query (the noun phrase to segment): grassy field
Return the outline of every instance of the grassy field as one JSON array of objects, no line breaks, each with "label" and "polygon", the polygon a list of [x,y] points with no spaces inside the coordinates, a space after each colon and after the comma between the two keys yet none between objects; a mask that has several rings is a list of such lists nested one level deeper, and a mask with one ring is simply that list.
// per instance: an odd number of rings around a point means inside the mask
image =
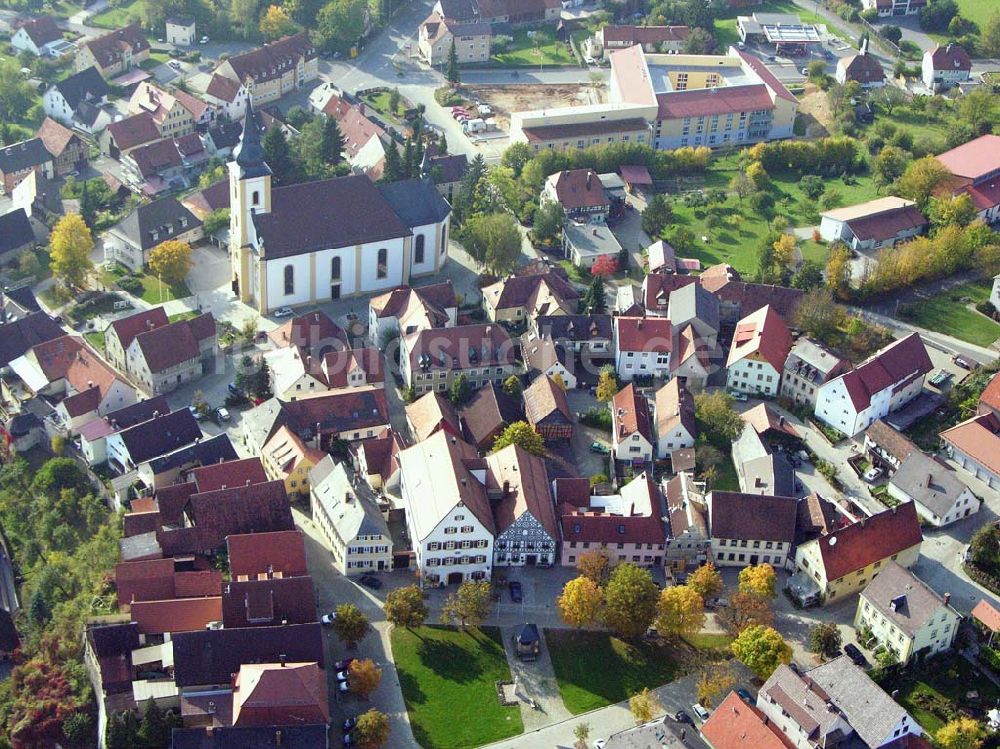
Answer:
[{"label": "grassy field", "polygon": [[[805,10],[796,5],[792,0],[766,0],[763,4],[752,9],[757,13],[788,13],[798,15],[803,23],[820,24],[826,25],[829,31],[845,38],[850,36],[845,28],[830,24],[826,19],[812,11]],[[724,50],[730,45],[735,45],[739,40],[736,21],[736,15],[748,15],[747,9],[735,9],[715,19],[713,35],[720,50]],[[970,3],[978,0],[965,0]]]},{"label": "grassy field", "polygon": [[[520,30],[514,33],[514,41],[510,43],[504,52],[492,55],[492,60],[500,64],[512,66],[555,65],[575,65],[577,61],[566,43],[555,38],[555,33],[552,29]],[[529,37],[530,32],[533,36]]]},{"label": "grassy field", "polygon": [[[184,298],[192,294],[186,284],[182,282],[171,286],[165,282],[161,284],[157,277],[149,273],[143,273],[137,276],[142,283],[143,287],[141,298],[148,303],[153,304]],[[125,266],[117,265],[110,271],[101,272],[103,282],[109,286],[116,284],[118,280],[129,274]]]},{"label": "grassy field", "polygon": [[91,17],[89,24],[97,27],[113,29],[128,25],[130,15],[134,14],[140,14],[142,10],[142,3],[146,0],[133,0],[130,2],[126,2],[115,8],[110,8],[102,12]]},{"label": "grassy field", "polygon": [[982,30],[991,17],[998,9],[996,5],[985,0],[957,0],[957,4],[959,8],[959,14],[964,18],[972,21],[978,24]]},{"label": "grassy field", "polygon": [[485,744],[522,733],[524,728],[518,707],[501,707],[495,689],[495,681],[512,679],[497,628],[472,628],[463,632],[452,627],[426,626],[411,631],[394,627],[391,636],[391,644],[403,694],[415,738],[425,749],[461,749]]},{"label": "grassy field", "polygon": [[991,283],[980,281],[959,286],[909,305],[901,309],[901,316],[913,324],[981,346],[989,346],[1000,337],[1000,325],[974,310],[968,307],[969,302],[963,302],[962,299],[971,299],[973,304],[988,300],[991,292]]},{"label": "grassy field", "polygon": [[733,461],[727,458],[716,466],[716,478],[712,483],[711,488],[721,491],[740,491],[738,476]]},{"label": "grassy field", "polygon": [[394,111],[390,107],[391,92],[387,91],[383,91],[364,96],[363,100],[384,117],[391,122],[397,124],[402,124],[402,115],[412,104],[404,97],[400,96],[398,108]]},{"label": "grassy field", "polygon": [[990,681],[976,673],[971,665],[960,657],[955,657],[946,668],[925,669],[919,677],[900,685],[897,700],[927,732],[934,733],[946,722],[928,707],[928,700],[946,700],[960,705],[964,703],[966,692],[971,689],[978,690],[982,705],[992,706],[1000,696],[1000,690]]},{"label": "grassy field", "polygon": [[[730,195],[722,206],[722,225],[709,233],[705,227],[706,210],[701,207],[693,208],[676,199],[672,204],[675,216],[666,232],[667,238],[680,226],[691,231],[695,238],[694,247],[677,250],[680,256],[697,258],[706,266],[726,262],[742,273],[750,273],[757,268],[757,247],[769,231],[769,223],[766,217],[756,214],[745,204],[741,205],[736,195]],[[821,208],[818,203],[807,199],[799,186],[799,176],[794,174],[772,174],[772,193],[775,199],[775,215],[786,218],[792,228],[818,225]],[[850,205],[874,199],[877,195],[871,176],[858,176],[850,186],[837,178],[827,180],[827,195],[834,191],[841,196],[840,205]],[[726,156],[714,160],[705,177],[704,184],[705,189],[726,189],[730,181],[740,170],[736,156]],[[801,241],[799,248],[804,259],[826,262],[826,247],[811,240]]]},{"label": "grassy field", "polygon": [[573,715],[622,701],[646,687],[656,687],[671,681],[677,676],[679,670],[667,648],[660,644],[644,642],[637,646],[623,641],[606,632],[583,632],[547,629],[545,634],[559,689],[565,706]]},{"label": "grassy field", "polygon": [[730,646],[733,640],[730,635],[722,633],[699,633],[694,635],[686,636],[682,639],[697,650],[701,651],[714,652],[721,654],[730,654]]}]

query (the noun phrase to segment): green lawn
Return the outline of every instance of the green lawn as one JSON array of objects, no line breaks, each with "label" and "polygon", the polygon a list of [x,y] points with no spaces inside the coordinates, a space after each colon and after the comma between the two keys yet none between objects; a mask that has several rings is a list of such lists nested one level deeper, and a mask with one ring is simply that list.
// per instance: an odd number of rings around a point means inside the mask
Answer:
[{"label": "green lawn", "polygon": [[989,299],[992,284],[983,281],[961,285],[928,299],[924,299],[901,308],[900,316],[913,324],[981,346],[988,347],[1000,337],[1000,325],[967,306],[968,302],[960,301],[964,298],[971,299],[975,304]]},{"label": "green lawn", "polygon": [[518,707],[501,707],[495,689],[495,681],[512,679],[497,628],[471,628],[466,631],[440,626],[425,626],[412,631],[395,627],[391,634],[391,644],[403,694],[415,739],[426,749],[460,749],[477,746],[520,734],[524,729]]},{"label": "green lawn", "polygon": [[657,687],[674,679],[680,670],[674,660],[673,654],[661,643],[642,642],[638,645],[627,643],[606,632],[575,631],[556,629],[545,629],[545,635],[558,685],[565,706],[573,715],[622,701],[646,687]]},{"label": "green lawn", "polygon": [[978,690],[982,706],[991,707],[1000,696],[1000,689],[987,679],[976,673],[971,665],[961,657],[955,657],[943,667],[939,664],[923,669],[918,678],[904,679],[900,685],[890,684],[888,691],[898,687],[897,702],[905,708],[927,732],[934,733],[946,722],[931,707],[931,701],[947,700],[962,705],[968,690]]},{"label": "green lawn", "polygon": [[733,461],[727,457],[722,462],[715,466],[716,470],[716,477],[712,484],[712,488],[721,491],[740,491],[738,476]]},{"label": "green lawn", "polygon": [[984,28],[991,17],[997,10],[995,4],[982,0],[957,0],[957,4],[959,8],[959,14],[964,18],[972,21],[978,24],[981,30]]},{"label": "green lawn", "polygon": [[[846,28],[830,24],[826,19],[814,12],[802,9],[791,0],[767,0],[760,6],[753,8],[753,12],[760,13],[782,13],[798,15],[803,23],[821,25],[826,25],[829,31],[843,38],[850,36]],[[714,20],[714,28],[713,33],[719,51],[723,51],[730,45],[735,45],[739,40],[736,21],[736,15],[749,15],[744,7],[725,12]],[[979,0],[965,0],[969,2],[976,2]]]},{"label": "green lawn", "polygon": [[[161,283],[155,275],[145,272],[136,276],[142,283],[143,289],[140,297],[148,303],[153,304],[184,298],[192,294],[186,284],[182,282],[171,286],[165,282]],[[124,266],[116,265],[113,270],[101,272],[102,281],[109,286],[117,283],[118,279],[130,274]]]},{"label": "green lawn", "polygon": [[395,112],[391,109],[390,104],[391,92],[387,91],[383,91],[363,97],[364,101],[390,121],[397,124],[402,124],[402,113],[412,105],[405,97],[400,96],[399,105]]},{"label": "green lawn", "polygon": [[84,333],[84,337],[97,352],[103,353],[104,349],[104,336],[103,332],[95,331],[92,331]]},{"label": "green lawn", "polygon": [[734,639],[730,635],[723,633],[698,633],[698,634],[686,636],[682,639],[697,650],[714,653],[730,655],[730,646]]},{"label": "green lawn", "polygon": [[133,13],[138,14],[142,12],[142,4],[145,0],[131,0],[131,2],[125,2],[117,7],[108,9],[91,17],[89,21],[90,25],[103,28],[114,29],[128,25],[130,15]]},{"label": "green lawn", "polygon": [[[567,43],[556,39],[553,29],[544,28],[533,30],[519,30],[514,33],[514,41],[508,45],[505,51],[492,55],[492,60],[500,64],[512,66],[555,65],[576,65],[577,61]],[[530,32],[533,36],[529,37]]]}]

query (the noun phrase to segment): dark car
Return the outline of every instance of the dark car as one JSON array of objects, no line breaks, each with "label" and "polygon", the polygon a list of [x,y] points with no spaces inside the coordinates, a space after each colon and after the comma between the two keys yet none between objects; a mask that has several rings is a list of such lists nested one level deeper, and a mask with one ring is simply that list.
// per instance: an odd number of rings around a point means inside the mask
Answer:
[{"label": "dark car", "polygon": [[974,363],[964,357],[959,355],[952,356],[952,362],[957,366],[967,370],[970,370],[974,368]]},{"label": "dark car", "polygon": [[357,724],[357,718],[352,716],[344,720],[342,724],[342,731],[345,733],[349,733]]},{"label": "dark car", "polygon": [[866,667],[868,663],[865,657],[858,647],[852,643],[848,643],[844,648],[845,655],[848,655],[855,664],[860,667]]},{"label": "dark car", "polygon": [[749,704],[754,704],[755,700],[751,694],[747,689],[743,688],[739,688],[735,690],[739,697]]},{"label": "dark car", "polygon": [[679,709],[673,716],[674,721],[678,723],[683,723],[692,724],[693,722],[691,718],[685,711]]},{"label": "dark car", "polygon": [[237,386],[233,381],[228,384],[228,389],[231,394],[238,397],[242,397],[246,395],[243,390]]},{"label": "dark car", "polygon": [[523,601],[522,590],[522,584],[518,581],[509,581],[509,588],[511,599],[514,603],[519,603]]},{"label": "dark car", "polygon": [[364,575],[359,578],[360,584],[373,589],[378,589],[382,587],[382,581],[374,575]]},{"label": "dark car", "polygon": [[342,671],[348,669],[353,662],[355,658],[346,658],[335,663],[335,667],[336,671]]}]

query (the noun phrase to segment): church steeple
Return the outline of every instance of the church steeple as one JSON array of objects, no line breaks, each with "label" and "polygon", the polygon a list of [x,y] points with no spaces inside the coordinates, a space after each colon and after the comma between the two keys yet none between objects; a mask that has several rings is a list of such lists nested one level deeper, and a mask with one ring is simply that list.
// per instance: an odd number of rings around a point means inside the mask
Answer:
[{"label": "church steeple", "polygon": [[252,107],[252,97],[248,95],[243,131],[239,142],[233,152],[234,160],[239,168],[240,178],[251,178],[271,175],[271,169],[266,165],[264,150],[261,143],[258,123]]}]

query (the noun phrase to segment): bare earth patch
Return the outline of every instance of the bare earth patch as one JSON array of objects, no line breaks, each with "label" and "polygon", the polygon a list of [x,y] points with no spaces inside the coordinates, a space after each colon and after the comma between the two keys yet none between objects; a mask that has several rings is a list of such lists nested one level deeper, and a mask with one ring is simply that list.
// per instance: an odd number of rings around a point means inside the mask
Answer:
[{"label": "bare earth patch", "polygon": [[799,112],[806,122],[806,136],[810,138],[818,138],[828,136],[831,132],[833,121],[833,115],[826,92],[812,84],[808,84],[805,89],[805,93],[800,97]]},{"label": "bare earth patch", "polygon": [[488,104],[493,108],[499,126],[503,129],[509,128],[509,116],[511,112],[537,109],[584,105],[602,103],[606,100],[606,91],[604,87],[596,88],[589,84],[484,84],[484,85],[463,85],[463,93],[471,98]]}]

